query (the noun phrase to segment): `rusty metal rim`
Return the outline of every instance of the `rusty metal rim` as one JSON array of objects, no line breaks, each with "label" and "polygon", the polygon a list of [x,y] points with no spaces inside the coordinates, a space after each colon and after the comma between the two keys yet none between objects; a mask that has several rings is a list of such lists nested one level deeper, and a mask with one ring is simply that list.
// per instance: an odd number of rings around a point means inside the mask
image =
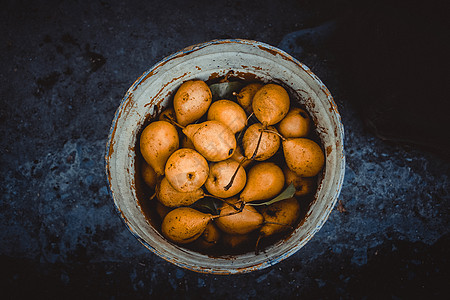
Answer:
[{"label": "rusty metal rim", "polygon": [[[180,267],[190,270],[203,273],[223,275],[224,274],[240,274],[263,269],[273,265],[292,255],[305,245],[324,224],[336,203],[342,187],[345,172],[344,135],[344,131],[340,116],[333,98],[327,88],[317,76],[306,66],[293,57],[282,50],[270,45],[257,41],[241,39],[225,39],[223,40],[214,40],[189,46],[166,57],[142,74],[127,91],[115,113],[109,133],[105,151],[105,171],[110,193],[112,199],[116,210],[120,215],[122,220],[130,232],[147,248],[151,251],[167,261]],[[139,85],[144,80],[151,74],[167,62],[175,58],[180,57],[208,46],[227,43],[245,44],[258,47],[269,52],[275,53],[279,55],[283,58],[296,64],[308,74],[318,85],[326,96],[333,110],[336,117],[341,145],[340,175],[336,192],[329,206],[321,220],[302,242],[301,244],[291,248],[275,259],[271,259],[259,264],[239,269],[229,270],[221,270],[198,266],[189,265],[167,257],[140,237],[126,221],[125,217],[118,207],[115,201],[114,193],[111,188],[110,165],[109,157],[112,149],[111,145],[120,113],[125,103],[129,98],[132,93]]]}]

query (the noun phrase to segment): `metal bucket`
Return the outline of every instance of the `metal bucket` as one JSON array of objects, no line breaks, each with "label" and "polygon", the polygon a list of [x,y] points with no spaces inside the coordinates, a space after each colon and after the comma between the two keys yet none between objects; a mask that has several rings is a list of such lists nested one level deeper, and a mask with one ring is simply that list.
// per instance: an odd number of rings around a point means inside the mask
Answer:
[{"label": "metal bucket", "polygon": [[[180,267],[199,272],[218,274],[229,274],[244,273],[269,267],[290,256],[304,246],[324,224],[333,208],[340,192],[344,176],[345,160],[343,147],[344,133],[339,113],[330,93],[321,80],[305,66],[283,51],[272,46],[259,42],[247,40],[215,40],[191,46],[167,57],[146,72],[130,87],[117,110],[112,124],[106,149],[106,173],[114,202],[126,225],[144,246],[162,258]],[[252,252],[228,257],[212,257],[175,245],[164,238],[146,218],[138,201],[139,186],[136,182],[136,159],[135,147],[138,135],[147,119],[169,105],[174,92],[185,81],[191,79],[200,79],[205,81],[224,76],[231,71],[234,77],[265,82],[277,82],[288,88],[296,100],[306,107],[315,123],[317,133],[325,150],[326,164],[313,202],[302,224],[295,229],[289,237],[270,246],[258,255]]]}]

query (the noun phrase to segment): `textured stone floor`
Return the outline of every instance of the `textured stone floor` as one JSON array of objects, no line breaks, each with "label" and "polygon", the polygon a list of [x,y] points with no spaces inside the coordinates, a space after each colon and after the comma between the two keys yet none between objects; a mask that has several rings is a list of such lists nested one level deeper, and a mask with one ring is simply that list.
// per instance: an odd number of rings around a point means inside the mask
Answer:
[{"label": "textured stone floor", "polygon": [[[260,1],[253,3],[246,1],[104,1],[6,1],[0,12],[0,102],[0,251],[2,291],[13,300],[27,296],[119,298],[182,297],[189,299],[231,298],[235,299],[326,298],[442,298],[449,293],[449,213],[450,163],[445,157],[419,147],[384,141],[367,128],[344,79],[348,75],[327,40],[333,37],[340,18],[347,13],[352,1],[329,1],[318,4],[314,1]],[[126,91],[141,74],[164,57],[186,46],[218,38],[243,38],[261,41],[284,49],[310,67],[328,87],[335,98],[345,128],[346,176],[340,197],[341,209],[335,208],[323,227],[306,246],[289,258],[270,268],[244,275],[222,276],[199,274],[173,266],[144,248],[125,227],[113,206],[104,174],[104,151],[113,115]]]}]

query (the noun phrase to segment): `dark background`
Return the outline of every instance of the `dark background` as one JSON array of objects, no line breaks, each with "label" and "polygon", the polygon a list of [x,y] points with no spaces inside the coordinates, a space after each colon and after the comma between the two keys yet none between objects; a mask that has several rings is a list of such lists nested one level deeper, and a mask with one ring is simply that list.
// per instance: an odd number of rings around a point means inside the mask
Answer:
[{"label": "dark background", "polygon": [[[0,138],[0,279],[2,298],[20,299],[26,297],[75,298],[84,297],[101,299],[179,297],[191,299],[232,298],[236,299],[327,298],[381,299],[443,298],[449,294],[449,196],[450,180],[448,106],[448,24],[443,6],[434,2],[401,4],[397,1],[353,1],[347,0],[311,1],[262,1],[3,1],[0,13]],[[280,47],[311,68],[330,90],[338,106],[345,129],[346,173],[339,206],[334,209],[324,226],[305,247],[289,258],[272,267],[245,275],[221,276],[194,273],[174,266],[151,253],[131,235],[114,209],[104,174],[104,156],[108,133],[114,113],[126,91],[140,75],[164,57],[189,45],[220,38],[240,38],[256,40]]]}]

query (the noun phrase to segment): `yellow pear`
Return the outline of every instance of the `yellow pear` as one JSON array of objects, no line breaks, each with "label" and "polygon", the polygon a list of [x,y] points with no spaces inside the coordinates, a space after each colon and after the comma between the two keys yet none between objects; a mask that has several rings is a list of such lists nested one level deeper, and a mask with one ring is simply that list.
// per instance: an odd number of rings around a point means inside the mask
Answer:
[{"label": "yellow pear", "polygon": [[325,161],[324,153],[319,145],[315,142],[309,139],[305,138],[289,138],[282,142],[284,154],[287,166],[294,172],[298,175],[304,177],[312,177],[317,175],[322,169],[324,165]]},{"label": "yellow pear", "polygon": [[208,163],[204,157],[195,150],[187,148],[183,148],[174,152],[167,161],[165,171],[166,178],[174,189],[180,192],[192,192],[200,188],[207,180],[209,173],[209,168]]},{"label": "yellow pear", "polygon": [[277,126],[279,132],[283,137],[288,138],[305,137],[309,134],[311,125],[311,120],[307,112],[300,108],[295,108],[290,109],[288,113],[284,118]]},{"label": "yellow pear", "polygon": [[296,198],[290,198],[269,205],[263,208],[262,213],[264,220],[265,224],[260,228],[260,234],[264,237],[292,229],[293,229],[293,226],[300,216],[300,204]]},{"label": "yellow pear", "polygon": [[286,90],[281,86],[277,84],[266,84],[257,91],[253,98],[252,105],[253,111],[257,119],[264,125],[273,125],[281,121],[285,117],[289,110],[290,105],[290,101],[289,96]]},{"label": "yellow pear", "polygon": [[215,120],[221,122],[227,126],[234,134],[243,130],[247,123],[247,117],[245,112],[242,107],[238,104],[232,101],[228,100],[219,100],[212,103],[208,111],[207,120]]},{"label": "yellow pear", "polygon": [[195,245],[200,248],[203,249],[208,249],[216,245],[219,241],[222,235],[220,231],[214,223],[215,222],[209,222],[201,236],[195,241]]},{"label": "yellow pear", "polygon": [[266,160],[274,155],[278,150],[280,146],[280,139],[278,135],[274,132],[278,132],[274,127],[270,126],[266,128],[272,132],[263,131],[264,127],[261,123],[255,123],[247,128],[245,132],[242,140],[244,151],[244,155],[249,159],[251,159],[254,153],[256,148],[257,148],[256,156],[252,159],[259,161]]},{"label": "yellow pear", "polygon": [[[205,186],[209,193],[217,197],[224,198],[228,198],[233,196],[239,193],[244,187],[246,183],[246,173],[243,167],[238,164],[240,163],[232,159],[227,159],[227,160],[215,163],[210,166],[210,171],[209,176],[205,184]],[[229,183],[231,178],[235,172],[237,168],[239,168],[232,184],[227,191],[224,187]]]},{"label": "yellow pear", "polygon": [[236,96],[237,101],[248,114],[250,114],[253,112],[252,103],[253,98],[256,93],[263,85],[262,83],[250,83],[241,89],[239,93]]},{"label": "yellow pear", "polygon": [[199,188],[191,192],[180,192],[173,188],[165,176],[160,182],[158,186],[156,197],[164,206],[169,207],[190,206],[198,200],[204,197],[203,189]]},{"label": "yellow pear", "polygon": [[181,207],[171,210],[164,218],[161,227],[162,232],[165,237],[173,242],[180,244],[186,244],[195,241],[204,231],[207,225],[211,220],[212,215],[203,213],[192,208],[186,207]]},{"label": "yellow pear", "polygon": [[212,94],[210,89],[204,81],[198,80],[191,80],[183,83],[178,89],[173,100],[173,104],[177,121],[180,125],[185,126],[194,122],[201,118],[207,111],[212,101]]},{"label": "yellow pear", "polygon": [[283,172],[285,176],[285,181],[286,185],[293,184],[296,190],[295,195],[297,197],[306,195],[310,194],[315,191],[314,190],[316,183],[316,178],[314,177],[302,177],[298,175],[290,169],[285,165],[283,168]]},{"label": "yellow pear", "polygon": [[281,168],[274,163],[270,162],[259,162],[249,169],[247,176],[247,183],[244,189],[240,195],[240,199],[245,202],[249,202],[263,200],[267,200],[272,198],[278,195],[283,189],[285,180],[283,172]]},{"label": "yellow pear", "polygon": [[162,111],[158,118],[158,120],[163,121],[168,121],[172,120],[172,121],[176,120],[176,117],[175,112],[173,107],[172,106],[167,108]]},{"label": "yellow pear", "polygon": [[224,124],[218,121],[212,120],[213,121],[208,121],[198,124],[192,124],[187,126],[183,129],[183,133],[193,142],[196,150],[208,160],[214,162],[221,161],[230,158],[233,154],[236,147],[236,138],[232,131]]},{"label": "yellow pear", "polygon": [[155,121],[146,126],[140,137],[140,150],[144,159],[154,170],[159,175],[163,175],[166,162],[170,155],[178,149],[179,145],[179,138],[177,130],[171,123],[164,121]]},{"label": "yellow pear", "polygon": [[[220,211],[220,215],[215,220],[216,225],[224,232],[231,234],[246,234],[251,232],[257,229],[262,226],[263,221],[263,217],[253,206],[245,205],[242,211],[238,212],[232,207],[228,204],[224,203]],[[233,200],[232,203],[237,205],[237,201]]]},{"label": "yellow pear", "polygon": [[252,162],[252,160],[248,159],[242,160],[245,158],[242,148],[239,146],[237,146],[231,158],[232,159],[242,164],[240,165],[245,168],[251,164]]}]

